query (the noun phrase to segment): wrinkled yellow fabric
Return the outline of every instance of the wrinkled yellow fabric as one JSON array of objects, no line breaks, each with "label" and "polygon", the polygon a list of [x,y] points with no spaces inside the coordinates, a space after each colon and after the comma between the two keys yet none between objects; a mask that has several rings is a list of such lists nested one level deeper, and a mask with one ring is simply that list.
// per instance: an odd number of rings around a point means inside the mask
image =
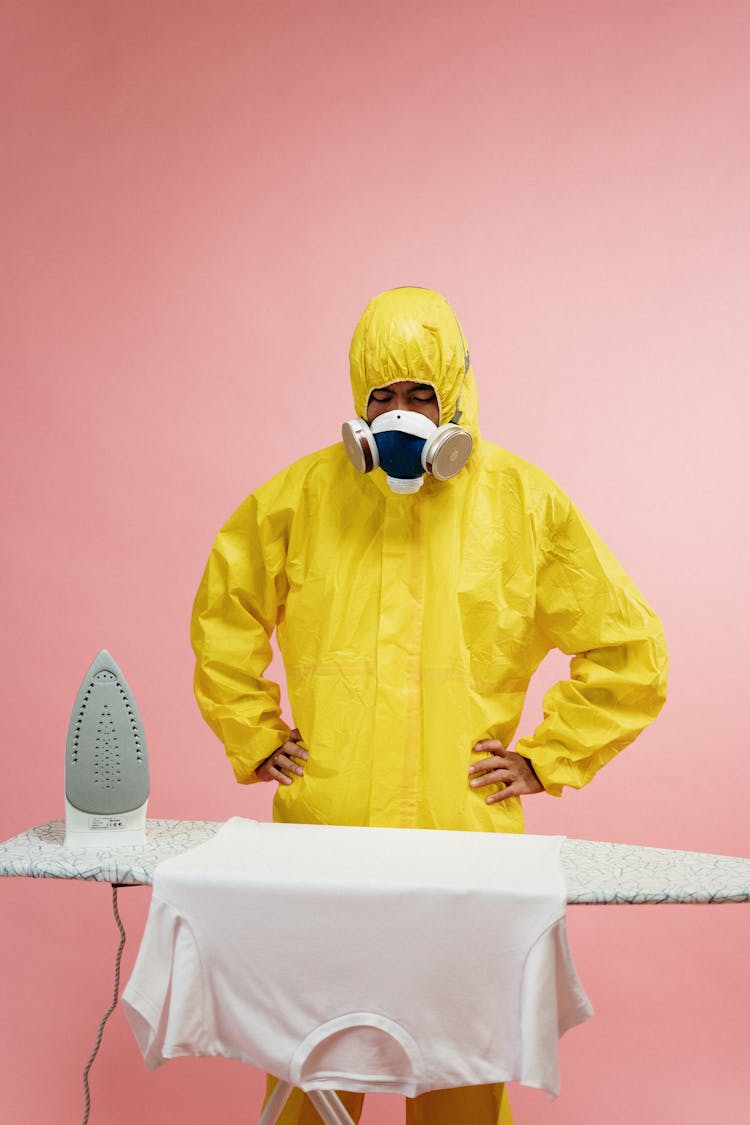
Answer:
[{"label": "wrinkled yellow fabric", "polygon": [[445,298],[433,291],[414,287],[404,287],[384,292],[369,303],[355,329],[349,351],[350,371],[355,409],[359,417],[365,418],[369,393],[374,389],[401,380],[429,383],[434,386],[440,403],[440,423],[452,421],[457,407],[463,412],[459,424],[476,432],[476,401],[473,378],[465,379],[470,363],[468,347],[456,314]]},{"label": "wrinkled yellow fabric", "polygon": [[513,741],[530,677],[553,646],[572,656],[570,677],[545,694],[543,722],[513,747],[529,759],[549,794],[584,785],[656,716],[665,698],[666,650],[661,625],[624,571],[572,503],[545,473],[479,436],[475,384],[460,327],[447,301],[430,291],[407,288],[382,295],[371,302],[354,334],[350,357],[355,407],[362,416],[372,387],[403,379],[431,382],[439,395],[442,422],[453,418],[457,403],[476,443],[466,467],[452,480],[439,482],[428,476],[417,494],[392,494],[381,470],[359,476],[340,443],[303,458],[257,489],[224,525],[216,539],[194,606],[192,637],[197,660],[195,690],[203,715],[224,744],[239,782],[253,782],[255,768],[284,741],[290,727],[280,714],[279,687],[265,678],[274,628],[284,660],[292,717],[310,754],[303,777],[277,789],[273,815],[280,821],[522,832],[523,814],[518,798],[487,806],[488,788],[472,790],[467,782],[473,744],[484,738]]}]

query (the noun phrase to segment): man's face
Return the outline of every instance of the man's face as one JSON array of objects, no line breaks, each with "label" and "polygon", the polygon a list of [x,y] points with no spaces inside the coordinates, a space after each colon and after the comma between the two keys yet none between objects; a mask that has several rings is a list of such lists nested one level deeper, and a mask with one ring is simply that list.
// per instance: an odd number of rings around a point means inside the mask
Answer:
[{"label": "man's face", "polygon": [[439,425],[440,409],[434,388],[429,384],[410,381],[398,381],[376,389],[370,393],[367,406],[367,421],[371,422],[380,415],[392,410],[403,410],[422,414],[435,424]]}]

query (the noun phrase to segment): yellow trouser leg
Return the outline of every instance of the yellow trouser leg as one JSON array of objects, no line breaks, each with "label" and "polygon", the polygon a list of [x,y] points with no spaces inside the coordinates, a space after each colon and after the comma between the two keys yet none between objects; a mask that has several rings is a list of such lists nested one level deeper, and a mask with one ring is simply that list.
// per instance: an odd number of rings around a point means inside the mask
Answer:
[{"label": "yellow trouser leg", "polygon": [[[321,1119],[317,1111],[310,1101],[300,1089],[294,1088],[278,1120],[277,1125],[320,1125]],[[358,1122],[362,1109],[364,1095],[360,1093],[344,1092],[339,1092],[339,1098],[354,1122]],[[277,1079],[272,1076],[267,1075],[266,1102],[276,1085]]]},{"label": "yellow trouser leg", "polygon": [[503,1084],[465,1087],[434,1091],[406,1101],[406,1125],[512,1125],[512,1117],[507,1093]]}]

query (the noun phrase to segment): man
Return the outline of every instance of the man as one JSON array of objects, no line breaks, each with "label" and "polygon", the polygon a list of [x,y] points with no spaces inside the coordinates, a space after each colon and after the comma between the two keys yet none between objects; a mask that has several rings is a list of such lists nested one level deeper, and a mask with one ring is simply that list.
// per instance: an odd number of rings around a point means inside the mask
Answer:
[{"label": "man", "polygon": [[[371,301],[356,327],[349,356],[357,421],[345,426],[345,441],[303,458],[253,493],[220,530],[193,609],[193,642],[197,658],[195,690],[204,717],[223,742],[239,782],[278,781],[273,814],[278,821],[514,832],[523,832],[522,795],[582,786],[657,715],[665,699],[666,653],[661,625],[625,573],[567,497],[544,473],[479,436],[474,377],[461,327],[446,300],[432,291],[410,287],[388,291]],[[511,1121],[502,1086],[438,1092],[406,1104],[411,1123]],[[532,673],[553,646],[572,656],[570,678],[548,691],[543,722],[510,749]],[[275,628],[284,662],[295,729],[281,718],[278,687],[264,678]],[[318,1120],[302,1099],[281,1120]],[[349,1097],[350,1113],[358,1114],[359,1096]]]}]

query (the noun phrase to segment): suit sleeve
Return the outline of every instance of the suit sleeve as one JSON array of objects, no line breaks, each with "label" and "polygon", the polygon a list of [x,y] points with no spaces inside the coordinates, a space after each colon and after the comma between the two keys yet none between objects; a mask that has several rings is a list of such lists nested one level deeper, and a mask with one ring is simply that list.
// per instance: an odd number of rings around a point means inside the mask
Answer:
[{"label": "suit sleeve", "polygon": [[281,717],[279,686],[264,675],[272,657],[271,637],[286,596],[285,564],[290,513],[283,510],[263,516],[255,493],[235,512],[216,537],[194,604],[190,636],[196,658],[194,689],[200,710],[209,726],[223,742],[238,781],[246,784],[256,780],[254,772],[258,765],[285,741],[290,729]]},{"label": "suit sleeve", "polygon": [[667,650],[661,623],[607,547],[567,498],[560,494],[550,498],[541,545],[540,566],[537,579],[537,626],[549,649],[555,647],[571,656],[570,678],[554,685],[544,697],[544,720],[531,737],[519,740],[515,748],[530,760],[547,792],[560,796],[563,786],[582,787],[657,716],[666,698]]}]

